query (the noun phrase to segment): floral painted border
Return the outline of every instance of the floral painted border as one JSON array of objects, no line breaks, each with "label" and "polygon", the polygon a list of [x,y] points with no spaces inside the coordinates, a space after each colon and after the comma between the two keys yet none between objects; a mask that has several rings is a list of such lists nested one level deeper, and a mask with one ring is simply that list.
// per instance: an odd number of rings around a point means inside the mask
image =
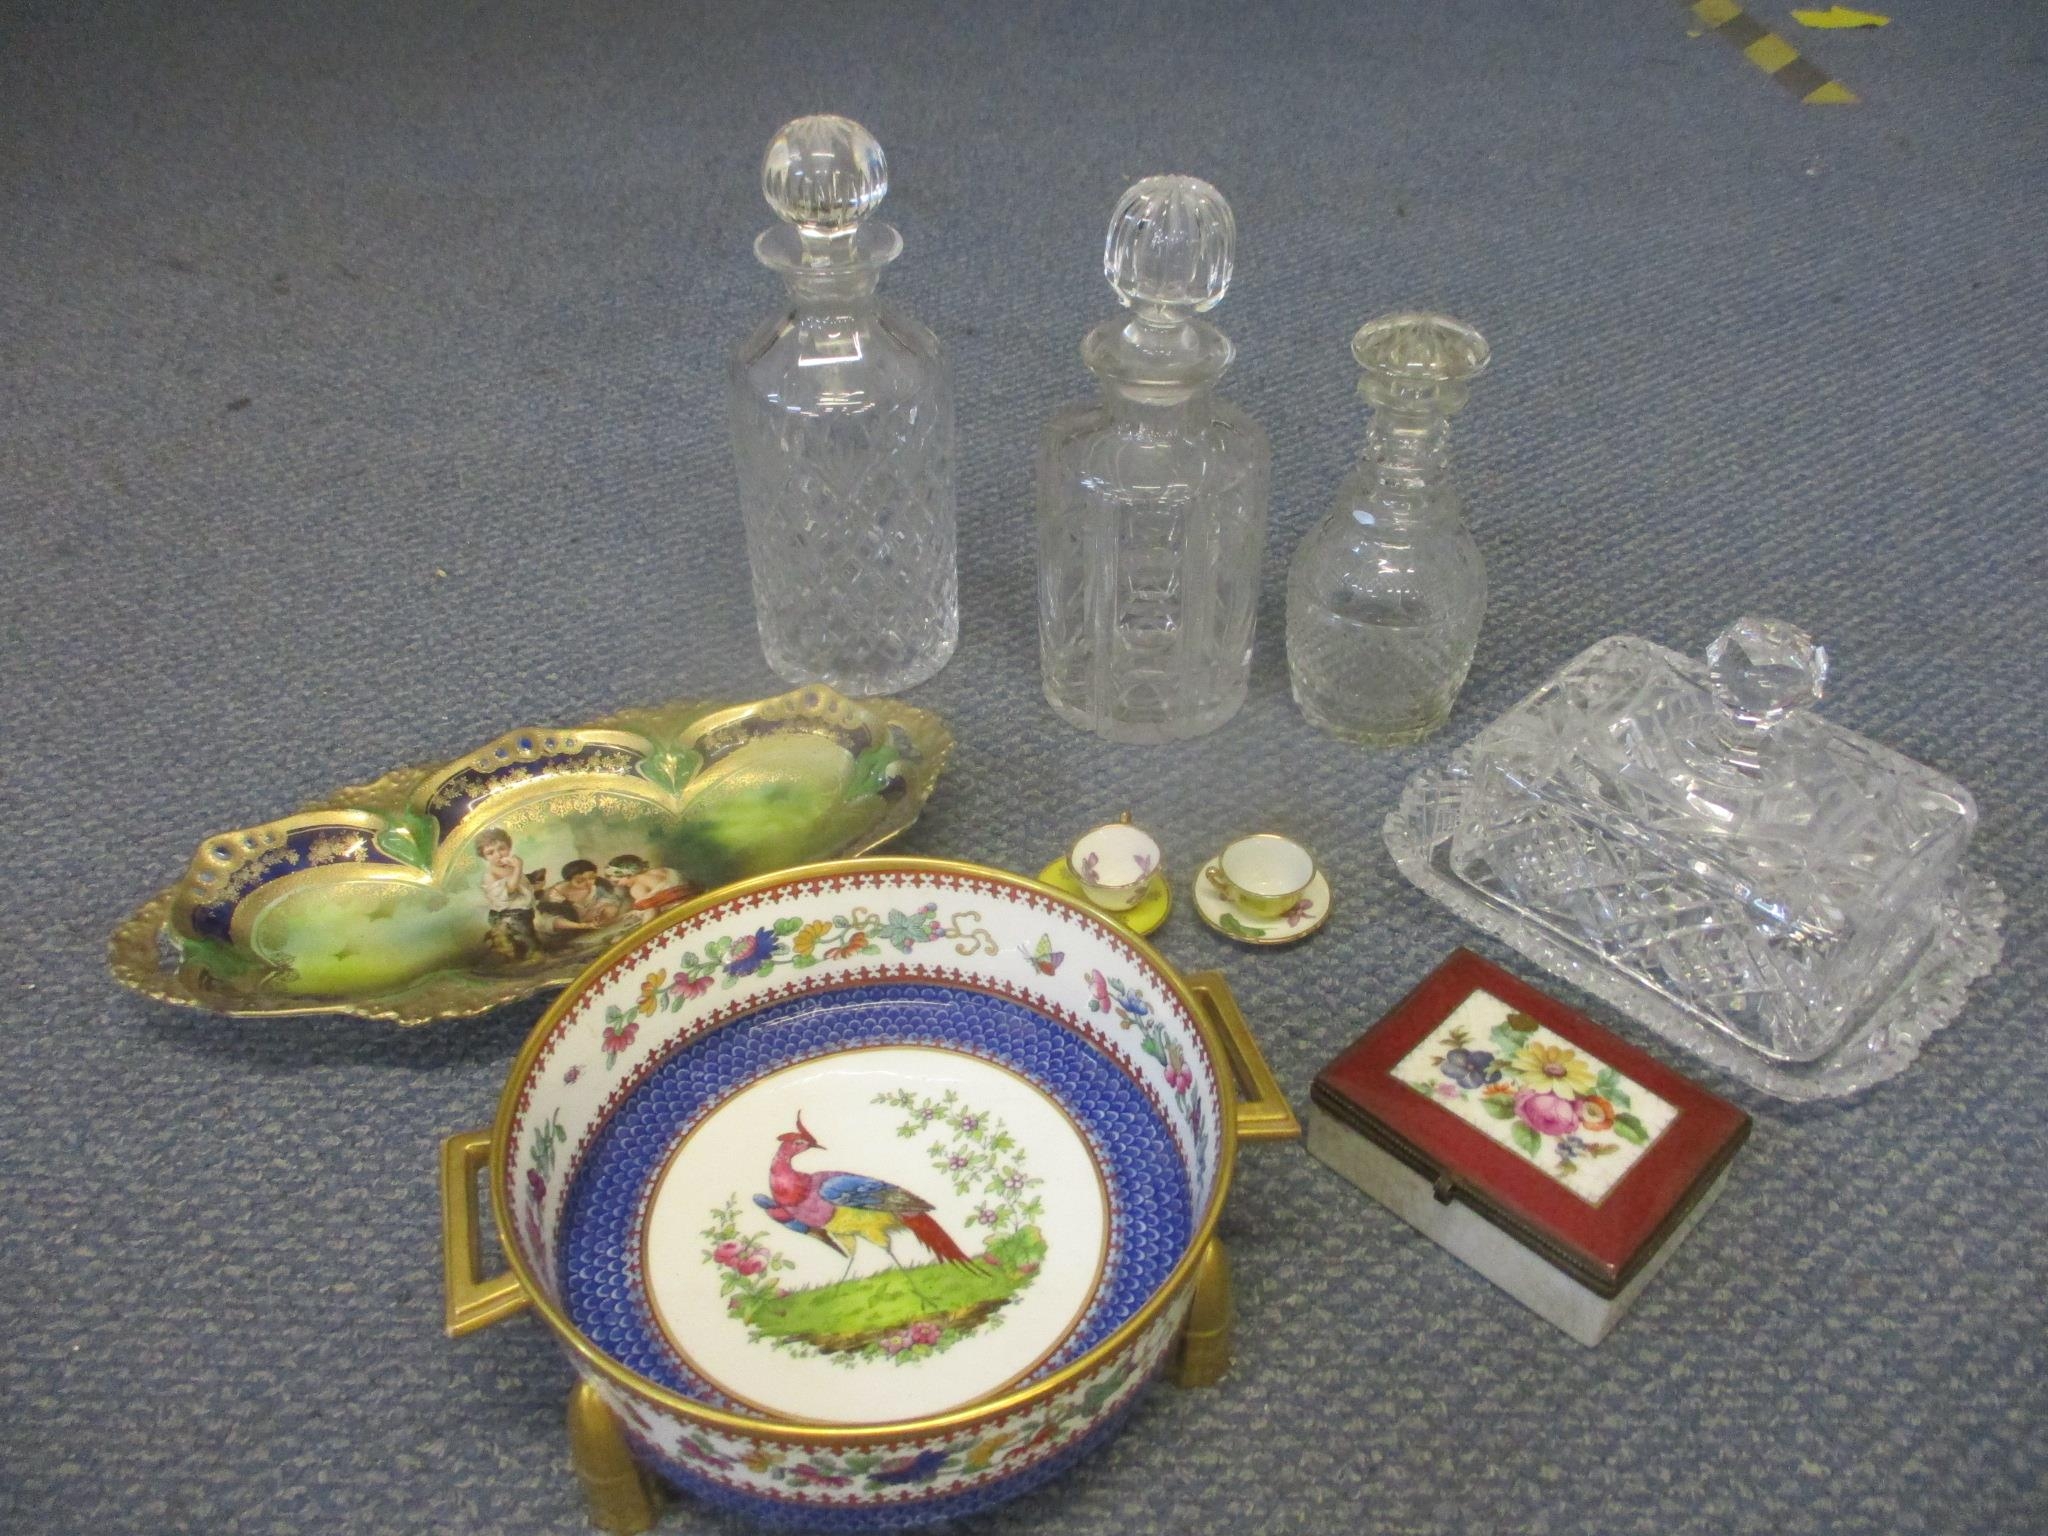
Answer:
[{"label": "floral painted border", "polygon": [[999,953],[994,939],[980,926],[980,913],[957,912],[941,923],[936,900],[907,913],[892,907],[884,917],[860,905],[831,919],[785,916],[746,932],[712,938],[702,949],[682,952],[675,971],[651,970],[643,977],[636,1005],[607,1005],[602,1040],[607,1070],[634,1041],[640,1018],[674,1011],[720,984],[729,990],[745,977],[774,975],[780,967],[800,971],[827,962],[881,953],[884,945],[905,956],[921,946],[945,939],[961,940],[960,954]]},{"label": "floral painted border", "polygon": [[[892,905],[884,914],[858,904],[833,917],[784,914],[736,933],[714,934],[698,948],[679,948],[702,930],[728,924],[736,911],[850,891],[873,896],[893,887],[983,896],[1051,916],[1065,908],[1027,887],[948,873],[878,871],[875,875],[838,875],[803,881],[707,910],[697,922],[656,931],[608,969],[601,981],[607,987],[669,949],[677,949],[676,970],[649,971],[630,1003],[607,1001],[601,986],[558,1022],[530,1070],[514,1115],[513,1146],[521,1147],[536,1089],[555,1054],[603,1003],[600,1049],[605,1070],[612,1073],[638,1040],[642,1019],[685,1009],[710,990],[835,961],[851,981],[930,980],[985,987],[1045,1013],[1107,1049],[1108,1041],[1072,1009],[1044,995],[1006,985],[973,969],[905,964],[921,948],[949,941],[956,955],[992,959],[1003,954],[980,911],[958,910],[942,922],[935,899],[907,911]],[[1149,989],[1089,972],[1091,1012],[1113,1009],[1118,1026],[1139,1029],[1141,1054],[1156,1062],[1182,1123],[1174,1132],[1191,1164],[1198,1206],[1217,1176],[1207,1131],[1210,1109],[1221,1110],[1213,1085],[1196,1081],[1186,1049],[1201,1038],[1193,1022],[1162,987]],[[657,1061],[646,1058],[620,1076],[574,1144],[558,1176],[529,1162],[522,1182],[516,1155],[506,1172],[509,1196],[546,1287],[552,1250],[547,1209],[573,1182],[583,1152],[622,1098]],[[730,1018],[807,989],[792,980],[720,1006],[671,1047]],[[1145,964],[1132,946],[1105,929],[1090,935],[1135,967]],[[579,1060],[562,1071],[560,1083],[572,1086],[586,1070]],[[1161,1108],[1151,1086],[1138,1077],[1140,1088]],[[1212,1062],[1217,1078],[1229,1068]]]},{"label": "floral painted border", "polygon": [[1150,1384],[1182,1326],[1186,1298],[1165,1312],[1121,1354],[1042,1403],[948,1433],[917,1440],[886,1441],[843,1450],[795,1445],[682,1425],[598,1378],[590,1378],[636,1442],[653,1454],[750,1497],[777,1504],[830,1508],[865,1507],[945,1496],[1011,1476],[1059,1451],[1107,1420]]},{"label": "floral painted border", "polygon": [[1395,1078],[1502,1145],[1513,1148],[1544,1173],[1597,1207],[1679,1115],[1674,1106],[1581,1048],[1483,990],[1477,990],[1390,1070]]},{"label": "floral painted border", "polygon": [[[660,1054],[637,1025],[654,1015],[692,1005],[684,1040],[777,1001],[835,985],[924,981],[977,987],[1041,1011],[1116,1058],[1168,1127],[1188,1168],[1196,1212],[1206,1209],[1222,1173],[1211,1145],[1225,1063],[1211,1056],[1189,1010],[1126,937],[1087,925],[1066,903],[1021,882],[941,871],[886,869],[811,877],[721,903],[688,922],[651,932],[612,965],[588,995],[556,1021],[533,1058],[514,1105],[504,1190],[523,1219],[528,1171],[542,1172],[530,1226],[521,1218],[519,1240],[545,1288],[551,1276],[550,1219],[591,1136]],[[1123,1410],[1156,1374],[1184,1319],[1189,1296],[1185,1291],[1144,1330],[1056,1394],[942,1435],[876,1438],[857,1450],[808,1449],[763,1433],[715,1430],[628,1394],[609,1380],[598,1384],[646,1452],[745,1497],[773,1504],[844,1508],[941,1498],[1005,1480],[1063,1453]],[[991,913],[987,926],[1038,933],[1049,920],[1059,945],[999,952],[976,905]],[[1104,986],[1054,988],[1047,980],[1077,946]],[[802,907],[835,906],[848,920],[810,938],[804,930],[827,917]],[[668,974],[651,989],[641,972],[659,966]],[[887,931],[900,912],[907,948]],[[550,1151],[539,1154],[537,1127],[546,1122]],[[558,1109],[568,1133],[558,1140],[551,1128]],[[857,929],[868,942],[840,956]],[[706,996],[713,988],[734,992],[729,1001]],[[879,911],[840,906],[863,899]],[[830,960],[829,972],[797,975]],[[798,964],[806,938],[812,966]]]}]

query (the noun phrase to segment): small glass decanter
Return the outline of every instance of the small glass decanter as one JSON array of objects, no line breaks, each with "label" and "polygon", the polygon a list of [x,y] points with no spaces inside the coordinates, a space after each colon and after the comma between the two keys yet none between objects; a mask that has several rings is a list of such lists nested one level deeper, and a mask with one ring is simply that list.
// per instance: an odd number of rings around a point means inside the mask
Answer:
[{"label": "small glass decanter", "polygon": [[958,633],[953,408],[949,377],[937,338],[917,321],[875,301],[879,272],[901,252],[901,236],[887,223],[866,220],[888,191],[886,162],[880,146],[862,126],[841,116],[820,115],[794,119],[773,138],[761,168],[764,197],[783,221],[757,237],[755,255],[788,284],[789,302],[741,345],[729,368],[730,422],[761,643],[769,666],[790,683],[821,681],[850,694],[890,693],[923,681],[945,666]]},{"label": "small glass decanter", "polygon": [[1293,697],[1312,725],[1364,745],[1392,745],[1420,741],[1444,723],[1472,662],[1487,596],[1481,552],[1460,519],[1460,502],[1448,470],[1447,419],[1466,402],[1468,383],[1488,366],[1489,347],[1477,331],[1443,315],[1397,314],[1370,322],[1355,334],[1351,351],[1363,371],[1358,393],[1374,409],[1360,461],[1340,485],[1329,514],[1299,545],[1291,565],[1287,609],[1287,648]]},{"label": "small glass decanter", "polygon": [[1269,446],[1256,422],[1212,391],[1234,354],[1230,341],[1197,315],[1221,301],[1230,280],[1235,232],[1231,210],[1216,188],[1189,176],[1156,176],[1132,185],[1115,208],[1105,245],[1104,274],[1133,317],[1105,320],[1084,338],[1082,358],[1101,381],[1102,399],[1061,410],[1044,429],[1038,468],[1041,657],[1046,697],[1062,718],[1116,742],[1150,743],[1199,736],[1228,722],[1245,700],[1268,508]]}]

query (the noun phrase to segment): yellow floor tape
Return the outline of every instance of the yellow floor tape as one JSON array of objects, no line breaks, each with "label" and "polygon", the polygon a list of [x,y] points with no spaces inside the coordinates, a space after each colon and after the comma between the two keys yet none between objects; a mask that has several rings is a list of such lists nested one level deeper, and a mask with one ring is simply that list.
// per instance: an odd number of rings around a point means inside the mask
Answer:
[{"label": "yellow floor tape", "polygon": [[1798,53],[1797,49],[1750,16],[1733,0],[1691,0],[1688,9],[1706,28],[1741,49],[1745,58],[1809,104],[1854,104],[1859,97]]}]

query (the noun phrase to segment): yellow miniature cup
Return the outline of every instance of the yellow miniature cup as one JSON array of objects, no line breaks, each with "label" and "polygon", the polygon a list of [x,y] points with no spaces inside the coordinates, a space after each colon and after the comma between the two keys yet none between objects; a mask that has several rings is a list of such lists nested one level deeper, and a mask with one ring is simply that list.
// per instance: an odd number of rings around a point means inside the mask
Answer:
[{"label": "yellow miniature cup", "polygon": [[1135,907],[1144,896],[1161,865],[1161,848],[1150,834],[1131,824],[1128,813],[1120,820],[1095,826],[1078,838],[1068,854],[1068,863],[1087,901],[1102,911],[1121,912]]},{"label": "yellow miniature cup", "polygon": [[1316,875],[1316,864],[1308,849],[1293,840],[1277,834],[1265,833],[1237,839],[1227,846],[1206,871],[1211,885],[1237,908],[1261,918],[1276,918],[1288,912],[1304,895]]}]

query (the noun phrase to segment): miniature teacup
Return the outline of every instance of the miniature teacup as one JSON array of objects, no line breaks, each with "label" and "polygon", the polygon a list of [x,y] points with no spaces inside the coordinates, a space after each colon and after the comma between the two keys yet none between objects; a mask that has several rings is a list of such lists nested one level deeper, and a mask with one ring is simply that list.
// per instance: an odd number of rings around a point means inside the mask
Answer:
[{"label": "miniature teacup", "polygon": [[1292,909],[1306,892],[1316,876],[1316,863],[1308,850],[1299,843],[1278,834],[1265,833],[1241,838],[1229,844],[1207,868],[1208,880],[1221,895],[1247,913],[1264,918],[1280,917]]},{"label": "miniature teacup", "polygon": [[1161,850],[1153,836],[1132,824],[1127,813],[1121,820],[1095,826],[1075,841],[1068,855],[1068,864],[1089,903],[1104,911],[1125,911],[1139,904],[1161,865]]}]

